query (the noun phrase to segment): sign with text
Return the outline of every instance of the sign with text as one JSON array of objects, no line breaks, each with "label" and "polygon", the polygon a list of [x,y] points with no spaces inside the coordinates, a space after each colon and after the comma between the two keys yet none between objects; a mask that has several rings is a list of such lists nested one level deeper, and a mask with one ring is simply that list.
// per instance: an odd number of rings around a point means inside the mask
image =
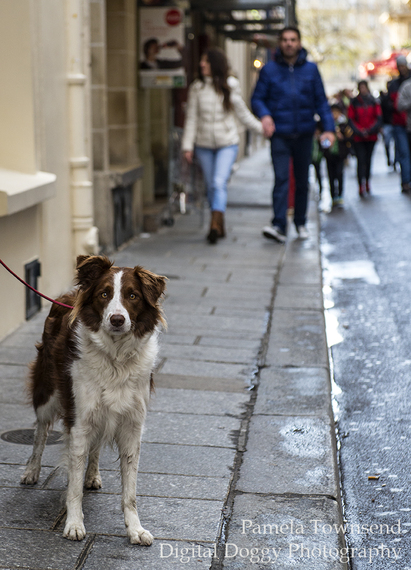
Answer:
[{"label": "sign with text", "polygon": [[185,38],[184,29],[184,10],[174,6],[161,7],[143,7],[139,9],[140,21],[140,56],[139,60],[140,74],[140,83],[142,87],[151,88],[169,88],[184,87],[186,83],[186,75],[184,65],[185,47],[184,42]]}]

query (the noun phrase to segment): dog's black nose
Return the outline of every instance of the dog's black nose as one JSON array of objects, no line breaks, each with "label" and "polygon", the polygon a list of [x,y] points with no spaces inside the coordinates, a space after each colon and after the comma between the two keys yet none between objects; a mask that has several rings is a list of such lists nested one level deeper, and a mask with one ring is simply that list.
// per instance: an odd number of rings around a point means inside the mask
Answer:
[{"label": "dog's black nose", "polygon": [[123,315],[117,314],[111,315],[110,322],[114,328],[119,328],[123,325],[125,321],[125,317]]}]

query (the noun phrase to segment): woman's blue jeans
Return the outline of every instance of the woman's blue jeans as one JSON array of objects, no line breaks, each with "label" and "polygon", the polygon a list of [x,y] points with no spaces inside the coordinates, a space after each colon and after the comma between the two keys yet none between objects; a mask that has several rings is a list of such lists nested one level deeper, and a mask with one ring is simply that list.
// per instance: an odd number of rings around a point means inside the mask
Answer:
[{"label": "woman's blue jeans", "polygon": [[238,144],[214,149],[195,146],[195,154],[201,166],[204,175],[207,191],[207,196],[211,211],[225,212],[227,203],[227,184],[235,161],[238,153]]}]

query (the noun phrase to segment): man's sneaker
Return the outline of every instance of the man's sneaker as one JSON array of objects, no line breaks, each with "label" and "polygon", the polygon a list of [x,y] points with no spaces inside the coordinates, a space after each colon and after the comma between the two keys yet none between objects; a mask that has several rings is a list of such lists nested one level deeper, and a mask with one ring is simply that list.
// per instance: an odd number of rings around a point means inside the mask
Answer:
[{"label": "man's sneaker", "polygon": [[308,231],[305,226],[298,226],[297,229],[297,231],[299,239],[304,240],[309,238],[309,234]]},{"label": "man's sneaker", "polygon": [[272,239],[280,243],[285,243],[286,241],[286,236],[278,226],[265,226],[262,231],[263,235],[267,238]]},{"label": "man's sneaker", "polygon": [[333,207],[342,208],[344,207],[344,201],[342,197],[337,197],[333,199]]}]

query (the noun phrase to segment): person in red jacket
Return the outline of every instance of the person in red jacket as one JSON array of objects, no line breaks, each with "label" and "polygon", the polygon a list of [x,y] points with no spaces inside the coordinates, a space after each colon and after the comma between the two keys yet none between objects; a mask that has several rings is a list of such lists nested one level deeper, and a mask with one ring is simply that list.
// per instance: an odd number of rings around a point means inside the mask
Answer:
[{"label": "person in red jacket", "polygon": [[358,88],[359,94],[351,100],[348,110],[348,116],[349,124],[354,133],[354,148],[357,158],[357,174],[359,186],[359,193],[360,197],[364,197],[366,193],[370,193],[370,187],[369,183],[371,166],[371,160],[374,147],[378,137],[378,133],[382,125],[382,113],[380,103],[371,95],[367,81],[362,80],[358,84]]}]

